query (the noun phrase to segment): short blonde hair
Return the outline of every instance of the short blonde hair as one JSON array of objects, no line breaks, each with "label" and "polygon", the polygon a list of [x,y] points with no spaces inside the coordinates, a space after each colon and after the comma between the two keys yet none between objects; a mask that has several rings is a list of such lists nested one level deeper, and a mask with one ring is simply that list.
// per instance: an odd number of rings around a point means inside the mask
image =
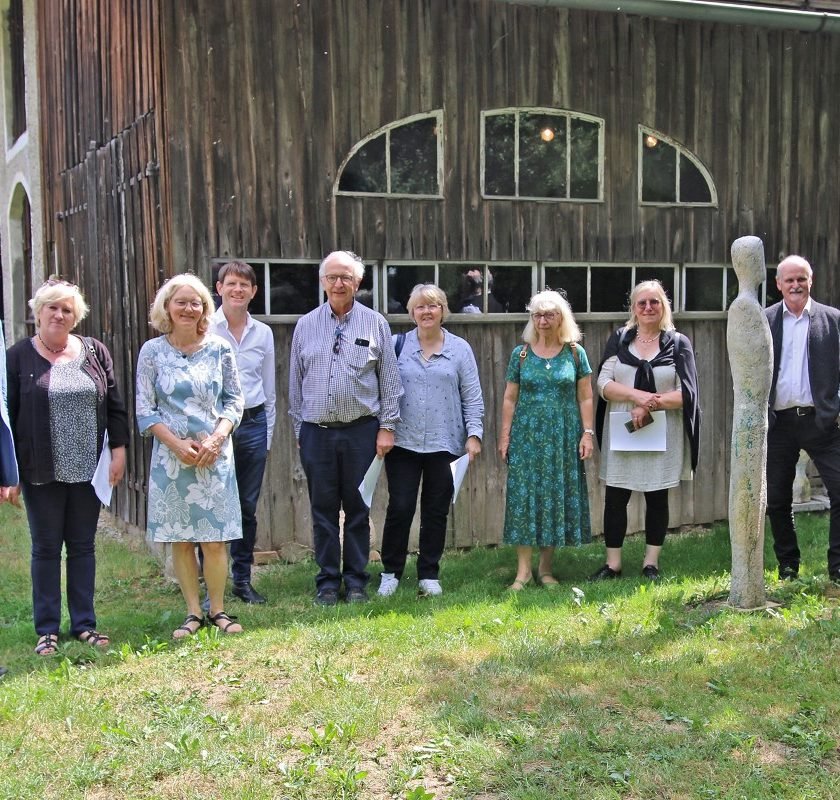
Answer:
[{"label": "short blonde hair", "polygon": [[[574,342],[579,342],[581,338],[580,330],[573,316],[572,310],[566,298],[559,292],[547,289],[534,295],[529,302],[526,309],[529,313],[546,312],[554,312],[559,314],[561,318],[561,323],[558,329],[558,337],[561,343]],[[523,332],[523,340],[527,343],[533,345],[538,340],[538,335],[532,319],[530,319]]]},{"label": "short blonde hair", "polygon": [[628,328],[637,327],[639,322],[636,312],[636,302],[638,295],[644,292],[652,292],[657,295],[662,307],[663,311],[659,327],[663,331],[670,331],[676,329],[673,322],[672,309],[664,288],[659,280],[647,280],[639,283],[635,286],[631,293],[629,301],[629,310],[630,316],[624,326]]},{"label": "short blonde hair", "polygon": [[165,282],[156,293],[150,312],[149,322],[155,329],[164,334],[171,332],[172,328],[172,321],[168,311],[168,307],[171,297],[181,288],[188,287],[194,290],[200,297],[203,307],[202,315],[197,324],[197,330],[201,335],[209,329],[211,316],[215,310],[210,292],[200,279],[192,273],[184,273],[172,277]]},{"label": "short blonde hair", "polygon": [[442,321],[448,317],[449,313],[448,299],[444,291],[434,284],[427,283],[425,284],[418,284],[413,288],[407,303],[407,313],[413,318],[413,311],[416,306],[424,303],[429,304],[436,304],[441,306],[442,314]]},{"label": "short blonde hair", "polygon": [[89,308],[77,286],[67,281],[62,280],[56,277],[50,277],[35,293],[28,303],[33,312],[36,329],[40,327],[39,314],[43,307],[48,304],[69,299],[73,305],[74,317],[73,328],[87,316]]}]

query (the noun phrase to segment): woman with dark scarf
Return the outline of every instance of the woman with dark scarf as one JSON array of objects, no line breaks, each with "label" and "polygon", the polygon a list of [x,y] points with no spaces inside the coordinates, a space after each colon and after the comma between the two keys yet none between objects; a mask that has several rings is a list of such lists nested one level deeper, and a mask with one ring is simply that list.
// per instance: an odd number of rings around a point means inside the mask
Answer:
[{"label": "woman with dark scarf", "polygon": [[[601,450],[600,478],[605,481],[604,533],[607,562],[589,579],[600,580],[618,578],[622,572],[622,548],[627,526],[627,507],[632,491],[644,492],[646,505],[645,524],[646,546],[641,575],[651,580],[659,580],[659,557],[668,526],[668,490],[691,478],[698,459],[700,412],[695,360],[690,340],[674,329],[670,304],[659,281],[649,280],[637,284],[630,296],[630,318],[624,326],[613,333],[607,343],[598,373],[599,398],[596,419],[596,431]],[[627,411],[635,431],[647,424],[651,411],[665,411],[666,446],[664,451],[623,451],[610,449],[609,425],[604,425],[605,414],[615,411]]]}]

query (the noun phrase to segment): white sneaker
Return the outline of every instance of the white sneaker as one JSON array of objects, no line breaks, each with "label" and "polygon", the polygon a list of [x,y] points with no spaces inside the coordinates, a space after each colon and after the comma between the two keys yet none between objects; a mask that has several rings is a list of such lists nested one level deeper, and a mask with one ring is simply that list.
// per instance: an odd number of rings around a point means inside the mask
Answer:
[{"label": "white sneaker", "polygon": [[395,573],[381,573],[381,582],[377,594],[380,596],[387,597],[393,595],[396,591],[399,585],[399,579],[395,577]]},{"label": "white sneaker", "polygon": [[418,594],[422,596],[437,596],[442,595],[443,591],[439,580],[429,579],[421,579],[418,583]]}]

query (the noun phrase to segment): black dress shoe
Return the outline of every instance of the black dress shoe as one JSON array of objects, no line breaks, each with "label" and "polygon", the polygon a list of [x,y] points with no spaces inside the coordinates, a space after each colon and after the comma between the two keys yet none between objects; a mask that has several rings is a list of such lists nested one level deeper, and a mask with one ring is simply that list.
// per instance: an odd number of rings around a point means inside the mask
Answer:
[{"label": "black dress shoe", "polygon": [[799,568],[798,564],[791,564],[779,564],[778,573],[779,580],[785,581],[796,580],[799,574]]},{"label": "black dress shoe", "polygon": [[257,592],[252,586],[250,582],[234,583],[231,593],[236,597],[249,604],[262,604],[266,603],[266,598]]},{"label": "black dress shoe", "polygon": [[653,565],[645,565],[642,570],[642,576],[652,581],[656,581],[660,580],[660,575],[659,571],[657,567]]},{"label": "black dress shoe", "polygon": [[7,673],[8,669],[0,665],[0,677],[1,677]]},{"label": "black dress shoe", "polygon": [[322,606],[327,607],[336,605],[338,601],[338,592],[333,589],[324,589],[318,592],[314,600],[314,604],[317,606]]},{"label": "black dress shoe", "polygon": [[606,564],[604,564],[599,570],[592,574],[589,578],[590,581],[599,581],[613,579],[621,577],[621,571],[615,571]]},{"label": "black dress shoe", "polygon": [[839,586],[840,586],[840,570],[830,570],[828,574],[829,581]]},{"label": "black dress shoe", "polygon": [[368,603],[368,596],[365,589],[361,588],[351,588],[346,590],[345,598],[347,603],[354,604]]}]

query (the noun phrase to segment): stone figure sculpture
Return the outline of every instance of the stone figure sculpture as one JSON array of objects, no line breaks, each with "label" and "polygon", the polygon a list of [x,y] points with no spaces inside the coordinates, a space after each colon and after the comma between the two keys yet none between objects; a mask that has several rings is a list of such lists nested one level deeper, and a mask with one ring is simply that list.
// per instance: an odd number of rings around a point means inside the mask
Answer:
[{"label": "stone figure sculpture", "polygon": [[764,524],[766,504],[766,474],[768,415],[768,405],[772,376],[772,339],[765,313],[758,299],[757,289],[766,276],[762,239],[752,236],[736,239],[731,248],[732,262],[739,282],[739,293],[729,309],[727,328],[727,343],[734,388],[733,421],[731,440],[731,465],[729,499],[729,519],[732,559],[730,603],[737,608],[748,609],[763,607],[765,603],[763,558]]}]

